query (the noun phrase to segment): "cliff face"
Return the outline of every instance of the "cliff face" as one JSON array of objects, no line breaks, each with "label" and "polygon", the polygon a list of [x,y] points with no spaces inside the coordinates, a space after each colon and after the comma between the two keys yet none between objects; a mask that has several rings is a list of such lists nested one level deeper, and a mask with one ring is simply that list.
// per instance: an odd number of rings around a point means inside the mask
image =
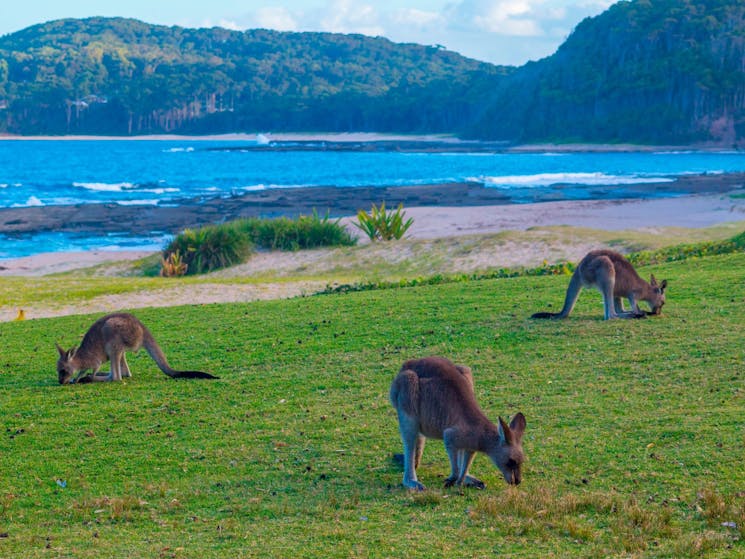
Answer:
[{"label": "cliff face", "polygon": [[523,67],[498,87],[484,114],[469,129],[469,135],[518,141],[552,140],[661,143],[716,142],[727,146],[745,141],[745,3],[737,0],[635,0],[630,2],[619,2],[598,17],[585,19],[553,56]]}]

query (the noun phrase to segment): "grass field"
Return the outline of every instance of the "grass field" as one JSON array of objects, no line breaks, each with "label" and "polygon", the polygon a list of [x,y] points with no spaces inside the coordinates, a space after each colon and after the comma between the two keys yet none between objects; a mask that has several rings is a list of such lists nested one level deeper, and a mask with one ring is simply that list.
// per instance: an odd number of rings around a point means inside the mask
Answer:
[{"label": "grass field", "polygon": [[[176,368],[197,368],[222,376],[218,381],[173,381],[162,374],[144,352],[129,359],[134,378],[115,384],[57,386],[54,343],[76,344],[95,317],[78,316],[0,324],[0,557],[152,557],[156,558],[265,557],[743,557],[745,553],[745,344],[745,253],[688,260],[639,270],[669,280],[668,302],[661,317],[635,321],[602,321],[602,303],[598,292],[584,292],[571,318],[561,322],[528,320],[533,311],[560,308],[568,278],[564,276],[486,280],[255,303],[138,310]],[[471,471],[487,483],[486,491],[441,488],[449,467],[441,441],[429,442],[418,477],[429,489],[419,494],[400,489],[401,473],[390,457],[401,449],[395,416],[387,395],[391,380],[405,358],[441,354],[473,367],[478,400],[491,419],[523,411],[528,423],[523,445],[527,456],[522,485],[510,489],[484,455],[477,458]]]}]

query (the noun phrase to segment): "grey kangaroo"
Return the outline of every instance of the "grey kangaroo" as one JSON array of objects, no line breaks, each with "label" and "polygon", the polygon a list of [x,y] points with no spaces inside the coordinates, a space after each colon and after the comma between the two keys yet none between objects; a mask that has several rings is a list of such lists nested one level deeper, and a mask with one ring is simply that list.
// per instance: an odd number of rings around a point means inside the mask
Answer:
[{"label": "grey kangaroo", "polygon": [[[583,287],[592,287],[598,289],[603,295],[604,319],[625,318],[641,318],[650,315],[660,315],[662,307],[665,303],[665,290],[667,286],[667,279],[658,284],[653,274],[648,282],[641,278],[628,260],[618,252],[607,250],[595,250],[588,253],[579,263],[570,281],[562,310],[558,313],[542,312],[534,313],[530,318],[539,319],[565,319],[572,311]],[[644,301],[651,307],[651,312],[641,310],[638,305],[638,301]],[[631,307],[630,312],[624,309],[622,298],[627,298]]]},{"label": "grey kangaroo", "polygon": [[[177,371],[170,367],[164,354],[147,328],[133,315],[125,313],[113,313],[100,318],[92,325],[84,336],[81,345],[66,351],[56,344],[59,355],[57,366],[59,384],[71,384],[76,382],[117,381],[132,375],[125,357],[125,351],[136,351],[143,347],[165,374],[173,378],[194,378],[215,379],[220,378],[201,371]],[[111,360],[111,371],[105,375],[97,374],[103,364]],[[82,375],[86,370],[92,370],[92,374]]]},{"label": "grey kangaroo", "polygon": [[442,439],[451,464],[451,473],[444,486],[461,485],[484,489],[485,483],[467,474],[477,451],[485,453],[499,469],[507,483],[516,485],[521,482],[521,466],[524,460],[521,444],[526,422],[523,413],[517,413],[509,425],[500,417],[498,425],[493,424],[480,409],[474,394],[472,373],[468,367],[456,365],[441,356],[406,361],[392,383],[390,390],[390,400],[398,415],[399,427],[404,449],[404,463],[403,486],[420,491],[426,488],[417,480],[416,469],[420,463],[426,438]]}]

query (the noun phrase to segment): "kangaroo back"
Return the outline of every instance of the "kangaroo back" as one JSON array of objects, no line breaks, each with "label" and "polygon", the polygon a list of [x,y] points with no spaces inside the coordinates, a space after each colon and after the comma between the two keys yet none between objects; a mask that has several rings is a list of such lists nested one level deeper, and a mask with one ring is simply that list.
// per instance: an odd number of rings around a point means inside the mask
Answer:
[{"label": "kangaroo back", "polygon": [[164,353],[148,329],[143,324],[143,335],[142,346],[165,374],[172,378],[191,378],[214,379],[220,379],[208,373],[199,371],[181,371],[171,368]]}]

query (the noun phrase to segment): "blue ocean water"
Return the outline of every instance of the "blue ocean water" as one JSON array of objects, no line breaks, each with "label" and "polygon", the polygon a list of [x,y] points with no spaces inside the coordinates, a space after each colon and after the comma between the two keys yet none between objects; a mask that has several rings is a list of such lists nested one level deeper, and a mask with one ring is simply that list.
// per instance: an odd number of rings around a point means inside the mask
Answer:
[{"label": "blue ocean water", "polygon": [[[39,206],[104,202],[123,204],[177,204],[184,199],[235,195],[251,190],[281,187],[332,186],[336,187],[410,185],[455,182],[478,182],[490,187],[510,190],[541,189],[556,183],[576,184],[576,197],[586,197],[594,186],[656,182],[687,174],[745,172],[745,154],[737,152],[531,153],[430,153],[309,151],[258,151],[254,141],[76,140],[2,140],[0,144],[0,207]],[[0,238],[0,258],[33,253],[36,246],[45,245],[46,250],[149,247],[162,245],[162,235],[136,239],[120,236],[76,238],[48,233],[42,244],[31,237]]]}]

